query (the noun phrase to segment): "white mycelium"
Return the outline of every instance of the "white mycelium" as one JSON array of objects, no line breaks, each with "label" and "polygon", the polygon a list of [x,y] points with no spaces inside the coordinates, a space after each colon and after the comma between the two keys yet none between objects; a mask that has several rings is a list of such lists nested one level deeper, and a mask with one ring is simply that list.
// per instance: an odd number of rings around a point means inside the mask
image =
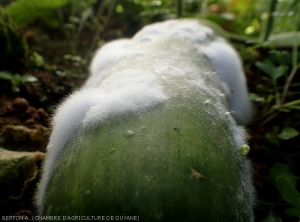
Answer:
[{"label": "white mycelium", "polygon": [[[228,118],[237,148],[245,144],[245,132],[243,127],[237,126],[230,113],[232,113],[238,123],[243,124],[248,121],[251,115],[251,106],[247,98],[248,94],[244,74],[242,70],[241,62],[233,48],[221,37],[215,35],[213,30],[193,20],[173,20],[146,26],[131,39],[117,40],[105,45],[96,53],[91,65],[91,75],[82,89],[69,96],[58,108],[53,119],[53,130],[47,150],[47,157],[41,183],[37,197],[38,206],[41,207],[47,184],[55,164],[66,144],[76,132],[86,127],[97,125],[114,117],[130,113],[141,112],[167,102],[171,98],[179,96],[188,98],[198,91],[208,96],[200,105],[209,112],[208,106],[213,104],[216,108],[220,118]],[[227,104],[227,98],[229,102],[229,108]],[[252,186],[248,184],[244,186]]]},{"label": "white mycelium", "polygon": [[236,52],[225,40],[221,38],[217,38],[217,40],[211,42],[207,45],[201,47],[202,52],[208,57],[214,70],[218,73],[222,82],[223,89],[229,101],[229,106],[231,111],[233,111],[233,116],[239,124],[244,124],[248,122],[251,117],[252,112],[250,104],[248,98],[248,94],[246,85],[246,81],[240,59],[239,58]]}]

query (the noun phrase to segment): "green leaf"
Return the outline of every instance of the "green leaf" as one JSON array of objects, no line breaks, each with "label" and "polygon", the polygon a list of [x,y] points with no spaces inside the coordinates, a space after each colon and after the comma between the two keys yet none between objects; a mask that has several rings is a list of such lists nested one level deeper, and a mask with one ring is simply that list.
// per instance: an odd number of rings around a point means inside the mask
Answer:
[{"label": "green leaf", "polygon": [[35,20],[36,19],[42,18],[46,21],[50,19],[53,19],[53,15],[55,11],[55,9],[59,8],[65,5],[70,1],[68,0],[17,0],[10,4],[4,9],[9,16],[19,25],[21,25],[29,23]]},{"label": "green leaf", "polygon": [[260,221],[263,222],[282,222],[282,219],[272,210],[274,209],[271,209],[267,217]]},{"label": "green leaf", "polygon": [[291,216],[300,217],[300,193],[293,187],[291,183],[282,176],[278,176],[276,180],[276,186],[279,191],[284,199],[290,204],[292,205],[292,208],[287,209],[285,212],[287,215]]},{"label": "green leaf", "polygon": [[272,105],[272,109],[282,112],[286,112],[287,113],[291,111],[290,108],[286,108],[282,106],[278,105],[274,105],[273,107]]},{"label": "green leaf", "polygon": [[227,13],[222,13],[218,15],[223,19],[227,21],[233,21],[235,19],[235,15],[232,13],[231,13],[225,12]]},{"label": "green leaf", "polygon": [[[298,210],[300,210],[300,194],[293,186],[289,181],[282,176],[278,176],[276,180],[276,186],[279,191],[284,199],[295,208]],[[289,211],[291,211],[290,209]],[[293,212],[295,212],[294,210]]]},{"label": "green leaf", "polygon": [[267,75],[272,76],[272,74],[274,70],[275,67],[273,63],[270,59],[265,59],[264,62],[261,62],[259,61],[255,63],[256,67],[258,68],[266,74],[269,74]]},{"label": "green leaf", "polygon": [[285,212],[287,215],[295,217],[300,217],[300,208],[288,208],[290,209],[286,209]]},{"label": "green leaf", "polygon": [[297,110],[300,110],[300,106],[296,105],[288,107],[291,109]]},{"label": "green leaf", "polygon": [[93,7],[90,7],[88,8],[81,13],[81,20],[79,21],[83,22],[86,22],[89,18],[93,16]]},{"label": "green leaf", "polygon": [[281,77],[286,73],[287,69],[287,67],[283,65],[276,67],[275,72],[273,74],[273,80],[276,80]]},{"label": "green leaf", "polygon": [[34,76],[27,74],[26,74],[22,76],[23,78],[23,82],[35,82],[39,80]]},{"label": "green leaf", "polygon": [[299,5],[299,0],[293,0],[295,1],[290,4],[290,9],[293,10],[296,8],[294,7],[298,7],[300,4]]},{"label": "green leaf", "polygon": [[13,74],[7,71],[0,71],[0,79],[11,80],[12,80],[13,76]]},{"label": "green leaf", "polygon": [[252,101],[257,102],[261,102],[262,103],[266,101],[265,98],[255,93],[250,93],[249,95],[249,99]]},{"label": "green leaf", "polygon": [[280,32],[282,33],[274,34],[272,35],[269,40],[275,47],[292,47],[295,41],[296,42],[298,46],[300,42],[300,33],[290,32]]},{"label": "green leaf", "polygon": [[288,140],[295,137],[299,135],[299,132],[295,129],[291,127],[286,127],[284,128],[283,128],[282,132],[278,135],[278,139],[279,138],[283,140]]},{"label": "green leaf", "polygon": [[15,74],[13,75],[11,80],[14,85],[17,85],[23,82],[23,79],[21,75],[19,74]]},{"label": "green leaf", "polygon": [[281,146],[280,145],[280,140],[276,137],[278,136],[273,133],[267,133],[265,136],[268,140],[270,142],[276,146],[277,147]]},{"label": "green leaf", "polygon": [[90,7],[88,8],[81,13],[81,18],[79,22],[79,26],[77,31],[77,35],[79,35],[83,29],[85,25],[89,18],[93,16],[93,9],[94,8]]},{"label": "green leaf", "polygon": [[277,176],[282,176],[293,186],[295,186],[297,182],[297,178],[291,171],[291,169],[289,165],[276,162],[272,168],[270,170],[270,181],[274,184],[276,184],[276,179],[279,177]]},{"label": "green leaf", "polygon": [[41,55],[36,52],[33,52],[31,56],[29,57],[30,61],[31,64],[29,64],[33,67],[43,67],[45,64],[44,59]]},{"label": "green leaf", "polygon": [[273,61],[269,59],[266,59],[262,62],[259,61],[255,63],[256,66],[266,74],[270,77],[274,84],[276,82],[278,78],[282,77],[287,70],[287,67],[285,66],[278,66],[278,67],[274,65]]}]

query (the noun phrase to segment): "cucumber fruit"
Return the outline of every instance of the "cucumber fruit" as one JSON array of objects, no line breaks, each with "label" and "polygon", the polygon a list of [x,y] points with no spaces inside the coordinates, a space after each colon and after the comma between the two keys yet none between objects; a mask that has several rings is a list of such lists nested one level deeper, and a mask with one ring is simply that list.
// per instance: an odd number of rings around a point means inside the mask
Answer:
[{"label": "cucumber fruit", "polygon": [[[222,81],[209,60],[201,50],[203,45],[213,41],[226,41],[215,36],[211,29],[201,26],[198,22],[190,20],[176,20],[155,24],[141,31],[131,40],[122,40],[111,43],[97,53],[91,68],[92,73],[86,85],[80,90],[72,95],[59,107],[54,119],[54,127],[48,148],[48,155],[42,180],[37,199],[40,215],[103,216],[137,216],[142,221],[253,221],[253,189],[249,162],[239,149],[246,143],[244,129],[236,124],[227,101]],[[99,66],[97,61],[102,57],[107,61]],[[117,51],[121,47],[118,56],[110,55]]]}]

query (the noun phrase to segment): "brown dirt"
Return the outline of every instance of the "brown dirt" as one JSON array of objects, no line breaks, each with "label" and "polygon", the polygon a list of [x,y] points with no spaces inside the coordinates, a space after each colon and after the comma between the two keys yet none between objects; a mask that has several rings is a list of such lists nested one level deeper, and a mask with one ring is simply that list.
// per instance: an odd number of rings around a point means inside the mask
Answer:
[{"label": "brown dirt", "polygon": [[[10,92],[10,83],[2,80],[1,84],[6,85],[0,91],[0,147],[10,150],[15,151],[45,152],[51,130],[51,116],[54,108],[62,98],[69,94],[72,90],[82,84],[83,79],[69,76],[57,76],[54,71],[50,71],[34,69],[29,72],[38,78],[38,82],[28,83],[21,85],[19,94]],[[5,201],[1,201],[0,210],[6,216],[26,216],[30,219],[36,212],[33,197],[36,189],[36,185],[38,181],[39,175],[29,184],[20,197],[9,196]],[[37,173],[40,174],[42,164],[38,162],[38,169]]]}]

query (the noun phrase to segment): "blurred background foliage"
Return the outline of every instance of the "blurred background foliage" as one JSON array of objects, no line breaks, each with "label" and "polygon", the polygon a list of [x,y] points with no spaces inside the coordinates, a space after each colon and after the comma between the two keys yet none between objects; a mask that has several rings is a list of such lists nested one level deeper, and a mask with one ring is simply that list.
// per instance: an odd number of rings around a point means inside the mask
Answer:
[{"label": "blurred background foliage", "polygon": [[300,117],[299,113],[300,107],[299,49],[300,41],[300,0],[295,0],[41,0],[0,0],[0,58],[4,65],[0,67],[0,81],[11,81],[12,87],[12,93],[19,92],[22,84],[28,81],[40,81],[25,73],[23,67],[34,69],[50,71],[59,76],[70,76],[83,79],[87,77],[87,65],[95,50],[106,42],[117,38],[130,37],[143,26],[153,22],[182,17],[189,17],[205,19],[215,22],[227,31],[229,37],[243,59],[250,92],[250,98],[253,102],[256,110],[256,115],[249,127],[250,143],[251,149],[249,156],[253,163],[254,175],[254,184],[257,190],[257,204],[255,208],[256,221],[270,222],[289,221],[299,221],[300,215],[300,196],[299,192],[300,160],[300,140],[299,135]]},{"label": "blurred background foliage", "polygon": [[[251,37],[262,40],[267,40],[270,33],[277,33],[297,31],[299,27],[299,9],[300,5],[298,0],[85,0],[45,0],[41,1],[37,0],[2,0],[1,5],[5,13],[9,15],[16,24],[21,27],[34,25],[38,27],[42,26],[60,32],[71,39],[70,44],[76,44],[78,39],[87,31],[101,42],[104,38],[115,38],[119,37],[130,36],[143,26],[152,22],[179,17],[193,17],[204,18],[215,22],[220,25],[226,30],[237,35]],[[120,25],[114,29],[116,21]],[[108,26],[111,28],[107,31]]]}]

